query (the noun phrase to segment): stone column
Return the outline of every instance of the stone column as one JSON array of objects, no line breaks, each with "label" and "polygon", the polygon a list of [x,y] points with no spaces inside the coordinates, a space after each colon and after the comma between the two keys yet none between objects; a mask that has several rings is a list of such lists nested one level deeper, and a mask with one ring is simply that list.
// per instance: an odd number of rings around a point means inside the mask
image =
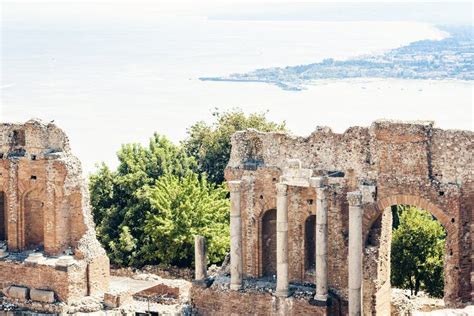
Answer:
[{"label": "stone column", "polygon": [[362,215],[363,211],[361,206],[362,202],[362,194],[358,191],[346,193],[349,204],[349,270],[349,315],[352,316],[358,316],[362,315]]},{"label": "stone column", "polygon": [[231,281],[230,288],[233,290],[239,290],[242,286],[242,273],[243,275],[242,266],[242,253],[241,210],[241,181],[229,181],[228,183],[230,194],[231,203],[230,226],[230,239],[231,243],[230,248],[230,258],[231,264],[230,268],[231,276]]},{"label": "stone column", "polygon": [[286,184],[278,183],[277,185],[277,275],[276,296],[283,297],[287,297],[289,294],[289,286],[288,263],[288,205],[287,190],[288,188]]},{"label": "stone column", "polygon": [[204,280],[207,276],[207,271],[206,248],[206,241],[204,237],[199,235],[195,235],[194,237],[195,245],[195,280],[198,281],[204,281]]},{"label": "stone column", "polygon": [[328,282],[327,259],[327,250],[328,246],[327,243],[328,234],[327,227],[327,220],[328,206],[326,192],[327,188],[326,187],[327,179],[323,177],[318,177],[316,178],[311,178],[311,186],[315,187],[316,197],[316,232],[315,236],[316,244],[316,292],[314,298],[316,301],[327,302],[328,296]]}]

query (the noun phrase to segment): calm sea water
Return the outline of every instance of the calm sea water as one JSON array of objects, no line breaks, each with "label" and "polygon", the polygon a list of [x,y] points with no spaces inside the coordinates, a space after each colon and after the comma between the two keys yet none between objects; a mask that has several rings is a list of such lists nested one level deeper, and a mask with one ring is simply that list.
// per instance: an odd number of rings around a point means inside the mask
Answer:
[{"label": "calm sea water", "polygon": [[238,107],[248,111],[269,111],[269,118],[286,121],[294,134],[307,135],[318,125],[327,125],[340,132],[351,125],[368,125],[377,118],[416,119],[435,120],[438,126],[446,128],[472,129],[472,84],[452,81],[360,80],[324,81],[302,92],[284,91],[271,85],[250,83],[203,82],[196,79],[201,76],[213,76],[248,71],[262,67],[294,65],[316,62],[328,57],[342,59],[362,54],[377,53],[421,39],[439,39],[446,35],[434,27],[423,23],[398,22],[309,22],[221,21],[192,16],[148,15],[146,19],[109,15],[105,12],[76,12],[74,7],[35,15],[33,8],[24,9],[18,6],[5,9],[2,26],[1,104],[0,115],[2,121],[25,121],[34,116],[49,121],[53,120],[69,134],[74,152],[81,158],[86,172],[92,171],[95,163],[102,161],[115,165],[115,152],[124,142],[146,142],[155,130],[178,142],[186,136],[186,128],[198,120],[211,120],[211,110],[217,107],[223,110]]}]

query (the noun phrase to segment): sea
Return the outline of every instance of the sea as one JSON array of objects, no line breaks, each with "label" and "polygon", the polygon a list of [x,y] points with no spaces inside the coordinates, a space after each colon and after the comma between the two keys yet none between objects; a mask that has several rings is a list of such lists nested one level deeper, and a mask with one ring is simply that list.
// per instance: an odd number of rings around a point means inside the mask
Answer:
[{"label": "sea", "polygon": [[327,58],[344,59],[362,55],[377,54],[423,39],[438,40],[450,35],[430,23],[404,21],[267,21],[227,20],[192,14],[170,14],[146,9],[115,12],[113,5],[97,11],[77,6],[60,6],[53,4],[31,4],[27,7],[12,3],[3,6],[1,29],[1,44],[0,121],[23,122],[35,117],[47,122],[53,121],[68,134],[73,151],[82,161],[85,175],[94,171],[97,163],[104,162],[113,167],[117,165],[116,152],[123,143],[137,142],[145,144],[155,131],[177,143],[186,138],[188,128],[197,121],[212,122],[212,112],[239,108],[247,112],[267,112],[268,119],[285,122],[294,135],[308,136],[317,126],[328,126],[341,133],[350,126],[369,126],[375,119],[432,120],[440,128],[473,130],[473,86],[471,82],[450,80],[400,80],[380,78],[318,81],[301,91],[287,91],[265,83],[218,82],[201,81],[197,78],[247,72],[260,68],[315,63]]}]

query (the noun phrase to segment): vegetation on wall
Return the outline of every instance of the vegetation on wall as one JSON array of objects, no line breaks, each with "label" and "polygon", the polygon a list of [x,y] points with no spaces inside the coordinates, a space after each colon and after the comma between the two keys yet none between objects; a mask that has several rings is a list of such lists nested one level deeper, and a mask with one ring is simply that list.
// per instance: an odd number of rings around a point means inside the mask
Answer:
[{"label": "vegetation on wall", "polygon": [[206,236],[208,248],[208,259],[210,263],[217,263],[222,261],[229,249],[229,221],[230,207],[227,190],[223,184],[223,172],[230,156],[230,137],[236,131],[248,128],[254,128],[264,131],[284,129],[284,124],[278,124],[268,121],[265,114],[255,114],[246,115],[239,110],[221,113],[214,113],[215,121],[211,126],[199,121],[188,130],[189,137],[180,145],[175,145],[165,137],[156,134],[151,138],[148,147],[137,144],[125,144],[117,153],[119,164],[115,172],[103,163],[90,178],[91,201],[98,238],[105,248],[113,264],[124,266],[138,266],[161,263],[179,266],[191,266],[193,262],[194,234]]},{"label": "vegetation on wall", "polygon": [[391,280],[392,286],[409,289],[412,295],[417,295],[420,290],[423,290],[432,296],[439,297],[443,297],[444,287],[443,270],[445,246],[445,238],[446,234],[444,229],[441,225],[429,212],[410,206],[398,206],[394,216],[394,228],[392,238],[391,261]]}]

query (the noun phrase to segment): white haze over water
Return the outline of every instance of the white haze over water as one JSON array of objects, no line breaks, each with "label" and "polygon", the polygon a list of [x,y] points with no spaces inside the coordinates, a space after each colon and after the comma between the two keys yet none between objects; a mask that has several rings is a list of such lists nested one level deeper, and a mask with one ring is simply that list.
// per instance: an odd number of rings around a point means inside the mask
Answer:
[{"label": "white haze over water", "polygon": [[235,21],[211,20],[204,17],[159,15],[154,19],[113,19],[101,11],[84,20],[78,19],[75,9],[52,13],[45,18],[36,18],[31,14],[23,20],[22,7],[12,7],[2,25],[1,121],[25,121],[36,116],[48,122],[53,120],[70,135],[72,150],[82,161],[86,172],[92,171],[95,163],[103,161],[116,166],[115,153],[123,142],[146,142],[155,130],[176,142],[185,138],[187,127],[199,120],[210,120],[212,110],[216,107],[222,110],[238,107],[247,112],[269,110],[269,119],[286,121],[290,130],[296,135],[309,135],[317,125],[325,125],[340,133],[352,125],[367,126],[377,118],[412,120],[422,119],[435,120],[438,127],[458,129],[472,129],[472,84],[468,82],[370,79],[322,81],[301,92],[285,91],[275,86],[259,83],[202,82],[197,77],[225,75],[234,72],[246,72],[259,68],[314,63],[326,58],[343,59],[363,54],[379,53],[422,39],[442,39],[445,34],[428,23],[403,22]]}]

